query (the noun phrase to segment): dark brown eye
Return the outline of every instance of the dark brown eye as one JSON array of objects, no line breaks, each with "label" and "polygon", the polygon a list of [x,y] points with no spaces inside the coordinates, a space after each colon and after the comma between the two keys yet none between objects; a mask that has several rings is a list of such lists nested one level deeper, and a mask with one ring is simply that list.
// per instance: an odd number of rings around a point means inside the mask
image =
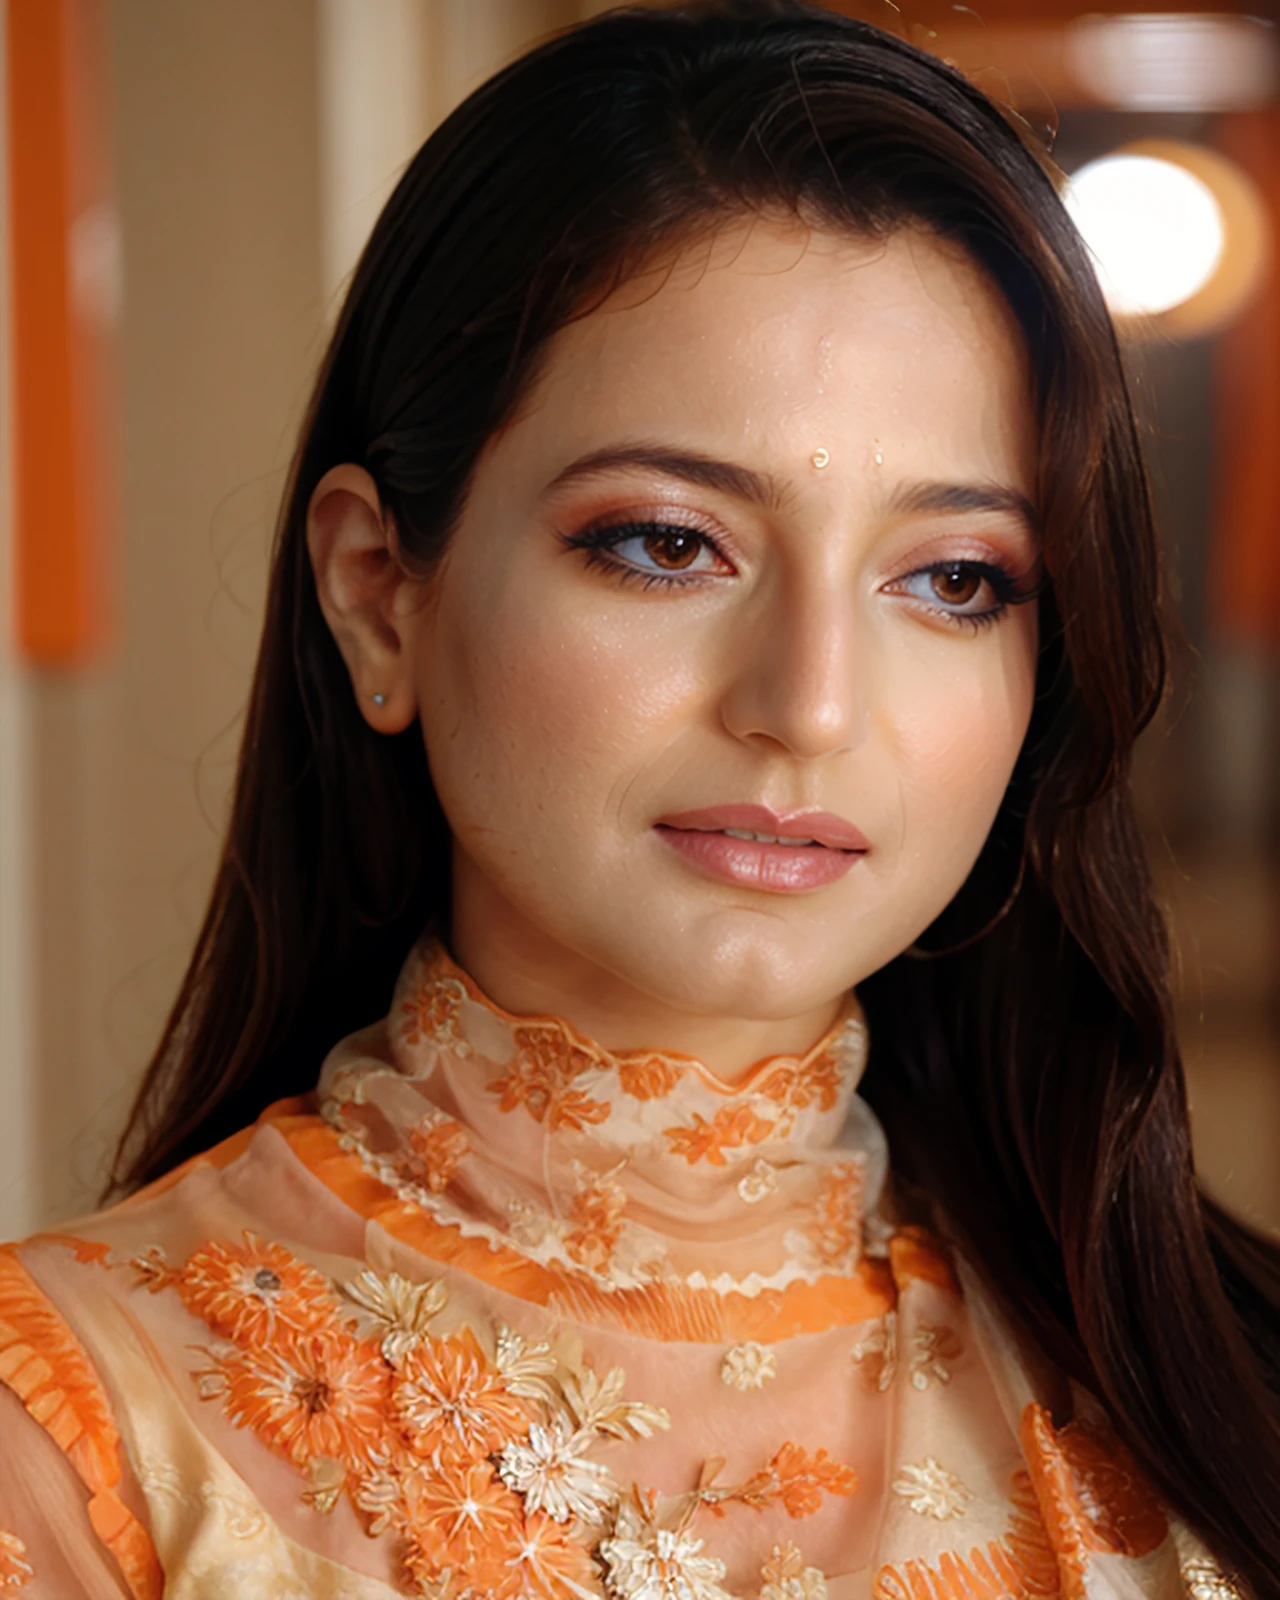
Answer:
[{"label": "dark brown eye", "polygon": [[937,598],[950,606],[961,606],[969,603],[976,597],[984,580],[982,576],[971,567],[961,564],[953,564],[935,569],[930,580],[933,591]]},{"label": "dark brown eye", "polygon": [[690,566],[697,557],[703,542],[698,535],[673,528],[664,528],[650,533],[644,537],[644,552],[659,566],[667,570],[681,570]]}]

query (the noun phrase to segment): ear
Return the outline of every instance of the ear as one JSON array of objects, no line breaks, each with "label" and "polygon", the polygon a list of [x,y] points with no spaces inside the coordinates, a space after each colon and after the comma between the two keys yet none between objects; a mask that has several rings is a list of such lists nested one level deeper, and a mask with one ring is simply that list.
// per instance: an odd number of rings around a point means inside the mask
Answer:
[{"label": "ear", "polygon": [[416,697],[409,646],[420,609],[421,581],[409,575],[401,562],[394,527],[383,513],[375,483],[367,471],[353,464],[343,464],[328,471],[313,491],[307,514],[307,542],[321,610],[347,665],[361,713],[374,729],[387,734],[402,732],[416,717]]}]

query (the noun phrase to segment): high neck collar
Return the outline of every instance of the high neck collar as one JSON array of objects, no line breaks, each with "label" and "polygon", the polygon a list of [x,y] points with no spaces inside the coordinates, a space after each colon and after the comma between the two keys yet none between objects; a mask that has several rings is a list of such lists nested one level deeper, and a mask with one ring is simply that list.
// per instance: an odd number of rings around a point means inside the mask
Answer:
[{"label": "high neck collar", "polygon": [[609,1051],[557,1016],[514,1016],[489,1000],[434,936],[425,937],[404,966],[387,1020],[338,1047],[324,1067],[321,1108],[382,1180],[441,1220],[515,1249],[536,1261],[582,1272],[605,1288],[633,1287],[675,1277],[692,1286],[755,1291],[854,1268],[862,1248],[862,1218],[883,1180],[884,1148],[878,1124],[854,1092],[866,1060],[867,1037],[860,1007],[851,993],[835,1025],[802,1055],[772,1055],[758,1062],[737,1082],[727,1083],[694,1057],[655,1049]]}]

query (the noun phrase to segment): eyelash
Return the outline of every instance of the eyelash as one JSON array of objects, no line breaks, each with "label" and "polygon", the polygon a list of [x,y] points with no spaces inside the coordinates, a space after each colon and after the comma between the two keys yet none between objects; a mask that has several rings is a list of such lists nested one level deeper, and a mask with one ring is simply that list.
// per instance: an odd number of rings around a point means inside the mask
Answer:
[{"label": "eyelash", "polygon": [[[641,521],[589,528],[577,534],[559,535],[566,546],[584,553],[587,567],[603,571],[621,583],[638,584],[644,591],[699,586],[711,573],[648,572],[613,554],[625,540],[651,535],[676,533],[698,539],[722,562],[727,559],[709,534],[683,524]],[[969,626],[974,632],[996,624],[1011,606],[1025,604],[1039,596],[1044,584],[1020,589],[1011,573],[995,564],[971,559],[931,562],[906,574],[895,582],[957,569],[974,574],[988,583],[996,602],[987,612],[971,613],[952,611],[940,604],[929,609],[951,624]]]}]

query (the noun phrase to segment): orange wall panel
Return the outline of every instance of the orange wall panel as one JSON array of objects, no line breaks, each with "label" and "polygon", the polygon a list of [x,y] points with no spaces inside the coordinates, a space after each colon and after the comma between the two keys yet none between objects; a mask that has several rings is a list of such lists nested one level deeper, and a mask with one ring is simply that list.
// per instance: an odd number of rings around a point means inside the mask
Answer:
[{"label": "orange wall panel", "polygon": [[15,637],[26,659],[51,668],[82,665],[102,650],[107,633],[107,580],[112,509],[109,393],[111,310],[102,280],[113,278],[113,212],[109,202],[101,0],[7,0],[8,131],[14,419]]}]

